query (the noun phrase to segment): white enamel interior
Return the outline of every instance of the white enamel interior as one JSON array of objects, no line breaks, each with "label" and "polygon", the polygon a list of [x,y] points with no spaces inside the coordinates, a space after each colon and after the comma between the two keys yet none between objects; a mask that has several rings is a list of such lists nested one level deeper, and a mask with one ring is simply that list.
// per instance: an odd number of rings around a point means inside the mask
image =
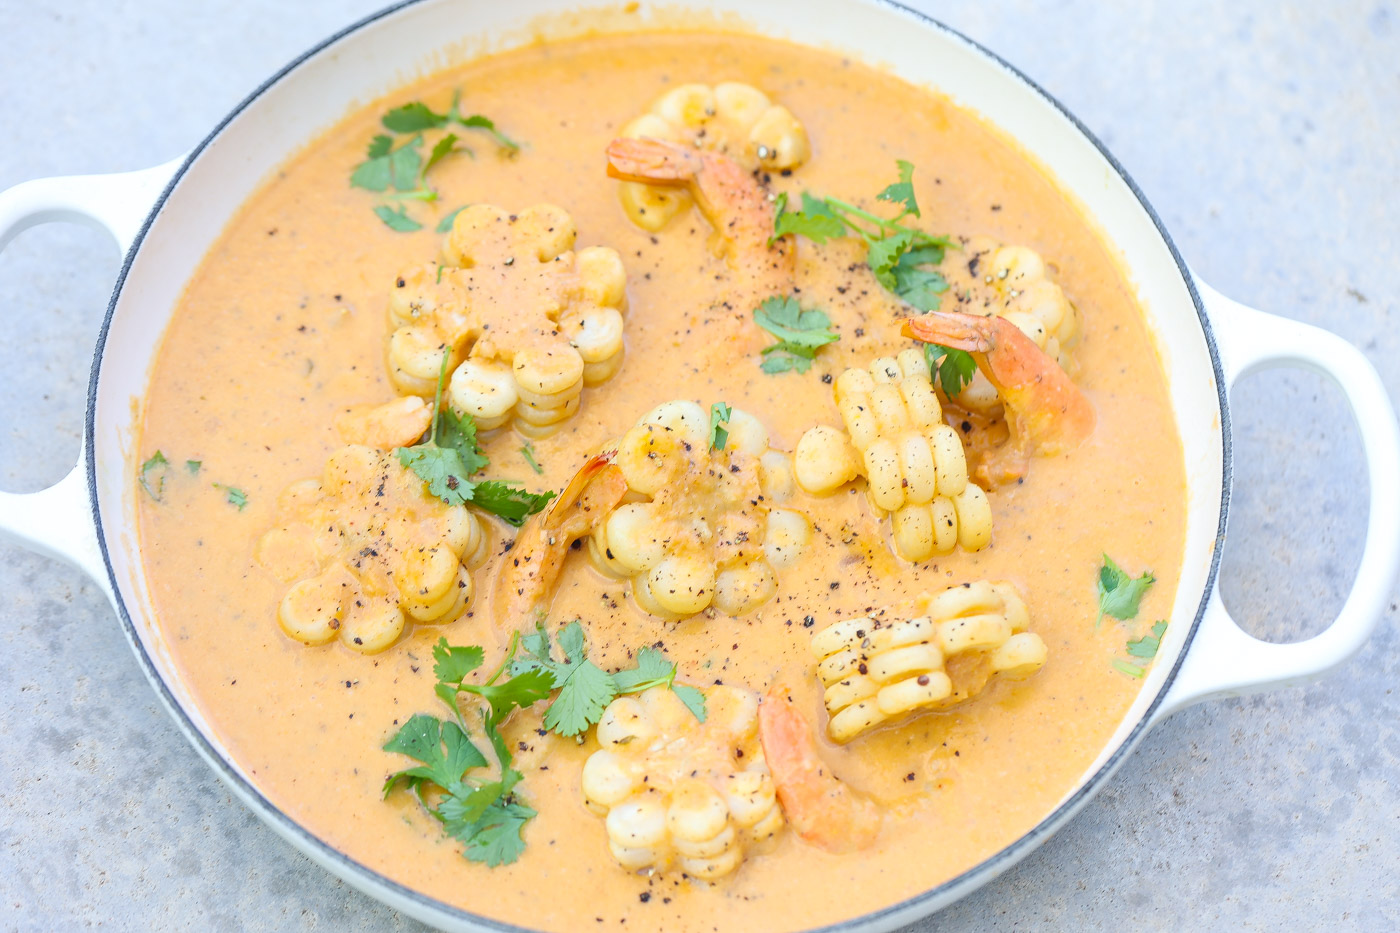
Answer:
[{"label": "white enamel interior", "polygon": [[[206,145],[176,184],[136,250],[110,322],[96,391],[93,445],[99,511],[117,590],[141,642],[169,692],[204,741],[195,743],[224,776],[222,747],[172,669],[153,619],[132,521],[135,491],[129,458],[136,399],[143,397],[151,363],[170,315],[190,275],[238,206],[281,161],[357,105],[480,48],[501,48],[531,37],[534,18],[570,8],[570,3],[538,0],[511,3],[429,0],[386,15],[320,50],[258,95]],[[1083,782],[1092,779],[1144,717],[1172,671],[1208,587],[1224,491],[1223,414],[1208,344],[1185,277],[1151,217],[1119,172],[1073,122],[1014,73],[965,41],[897,8],[856,0],[721,0],[708,6],[755,31],[843,51],[949,95],[1020,141],[1079,202],[1117,250],[1157,335],[1185,453],[1189,495],[1184,562],[1167,640],[1132,709]],[[444,910],[324,850],[234,779],[237,793],[298,847],[375,896],[439,926],[461,929],[496,928]],[[995,858],[937,893],[842,929],[889,929],[942,906],[1005,869],[1088,797],[1080,794],[1010,857]],[[609,28],[647,26],[651,13],[609,16]],[[236,761],[226,765],[246,779]]]}]

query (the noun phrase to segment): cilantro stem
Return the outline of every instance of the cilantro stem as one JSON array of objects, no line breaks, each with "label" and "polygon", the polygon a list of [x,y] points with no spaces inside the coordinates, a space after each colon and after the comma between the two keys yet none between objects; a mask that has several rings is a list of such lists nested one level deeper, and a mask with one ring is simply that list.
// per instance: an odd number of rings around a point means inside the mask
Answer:
[{"label": "cilantro stem", "polygon": [[506,653],[501,663],[498,667],[485,682],[486,686],[494,685],[497,680],[507,669],[514,659],[518,649],[520,636],[518,630],[512,633],[511,639]]},{"label": "cilantro stem", "polygon": [[415,200],[427,202],[435,201],[438,196],[435,190],[424,186],[410,191],[402,192],[390,193],[383,196],[388,200],[398,201],[405,200]]},{"label": "cilantro stem", "polygon": [[451,347],[444,348],[440,371],[436,386],[434,404],[432,412],[432,420],[429,444],[435,445],[438,429],[441,398],[451,352]]},{"label": "cilantro stem", "polygon": [[[898,232],[904,229],[899,226],[899,221],[909,213],[905,211],[892,220],[887,220],[836,197],[827,197],[823,199],[829,204],[840,209],[846,213],[851,214],[876,225],[886,232]],[[858,227],[854,227],[867,241],[873,237],[869,232]]]}]

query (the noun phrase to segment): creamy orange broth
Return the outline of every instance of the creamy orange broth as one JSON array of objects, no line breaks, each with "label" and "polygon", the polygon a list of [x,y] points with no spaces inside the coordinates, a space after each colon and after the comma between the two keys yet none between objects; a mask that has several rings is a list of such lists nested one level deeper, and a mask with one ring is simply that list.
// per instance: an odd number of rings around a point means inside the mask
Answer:
[{"label": "creamy orange broth", "polygon": [[[197,479],[172,470],[161,505],[142,498],[139,526],[154,605],[176,662],[212,727],[275,805],[359,862],[437,899],[502,920],[554,930],[627,922],[627,929],[791,929],[832,922],[906,898],[976,864],[1029,829],[1071,788],[1109,736],[1140,684],[1109,667],[1129,637],[1169,610],[1183,547],[1184,469],[1162,373],[1135,299],[1105,247],[1068,198],[1009,141],[942,97],[824,52],[737,34],[673,34],[589,38],[529,47],[434,76],[349,117],[280,169],[234,218],[190,283],[152,373],[140,450],[204,463]],[[588,454],[664,399],[724,400],[759,415],[785,450],[813,423],[841,423],[823,376],[902,347],[892,301],[861,266],[856,244],[799,245],[803,303],[827,308],[842,335],[807,375],[764,376],[754,358],[696,372],[706,333],[684,333],[685,313],[711,301],[725,266],[708,248],[709,226],[693,212],[653,238],[625,219],[601,153],[620,127],[675,83],[752,82],[806,122],[814,157],[774,187],[867,198],[893,179],[895,158],[913,160],[925,224],[939,233],[987,234],[1040,251],[1086,322],[1077,379],[1098,411],[1097,433],[1070,456],[1037,459],[1025,484],[993,491],[994,545],[912,566],[889,555],[886,531],[860,493],[793,500],[818,528],[799,565],[781,572],[778,597],[750,616],[664,623],[635,608],[623,584],[600,575],[580,553],[568,562],[550,619],[583,618],[600,661],[622,665],[634,648],[660,640],[690,682],[765,686],[785,678],[814,722],[824,721],[802,620],[813,615],[819,626],[961,580],[1007,578],[1021,585],[1050,656],[1044,670],[1024,683],[997,683],[968,705],[823,750],[837,774],[882,802],[889,813],[876,846],[857,855],[830,856],[786,833],[777,848],[711,888],[626,874],[609,856],[603,823],[582,805],[578,771],[593,746],[536,736],[528,716],[511,725],[526,746],[524,795],[537,810],[520,862],[497,870],[466,862],[405,793],[381,803],[381,782],[402,760],[378,748],[411,713],[437,713],[429,646],[440,636],[499,650],[482,611],[440,629],[422,624],[377,657],[292,643],[277,627],[274,608],[285,587],[252,562],[253,541],[274,522],[276,495],[290,481],[318,475],[337,441],[332,416],[346,405],[392,398],[383,360],[386,296],[398,269],[436,257],[440,234],[391,232],[370,213],[375,197],[346,183],[386,107],[421,98],[443,110],[454,88],[464,89],[463,111],[488,114],[528,146],[508,161],[477,139],[478,159],[452,158],[433,171],[442,211],[482,200],[514,209],[552,201],[574,215],[580,244],[617,247],[630,273],[626,361],[615,379],[586,393],[581,414],[534,448],[545,475],[530,472],[509,429],[486,442],[494,473],[557,490]],[[1136,572],[1150,566],[1158,576],[1135,626],[1095,625],[1095,573],[1105,550]],[[247,490],[248,507],[236,511],[215,482]],[[479,593],[497,571],[495,561],[474,572]],[[513,530],[495,523],[496,552]]]}]

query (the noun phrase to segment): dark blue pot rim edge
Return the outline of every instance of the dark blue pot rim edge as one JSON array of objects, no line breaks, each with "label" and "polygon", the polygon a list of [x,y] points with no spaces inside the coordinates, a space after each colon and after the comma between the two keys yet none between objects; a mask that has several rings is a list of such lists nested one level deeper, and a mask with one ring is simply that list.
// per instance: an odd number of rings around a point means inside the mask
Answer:
[{"label": "dark blue pot rim edge", "polygon": [[[263,94],[310,59],[346,37],[423,0],[402,0],[345,27],[292,60],[260,85],[224,117],[188,155],[149,212],[123,260],[96,343],[89,384],[84,434],[88,489],[97,538],[121,624],[145,674],[182,731],[218,774],[290,841],[336,873],[357,878],[412,905],[412,913],[421,918],[449,918],[501,933],[533,933],[529,929],[468,912],[398,883],[328,845],[269,801],[252,783],[243,778],[194,723],[166,683],[145,648],[122,597],[107,544],[96,487],[95,429],[97,392],[107,337],[126,278],[151,226],[190,166],[230,123]],[[1180,670],[1201,623],[1218,575],[1230,501],[1232,477],[1232,433],[1227,390],[1217,342],[1192,276],[1156,211],[1117,159],[1078,118],[1039,85],[1000,56],[942,22],[892,0],[864,0],[896,12],[962,42],[1003,68],[1057,110],[1100,154],[1137,199],[1169,251],[1191,297],[1212,362],[1221,418],[1222,446],[1222,492],[1216,537],[1205,587],[1186,640],[1156,697],[1125,740],[1086,782],[1025,834],[977,865],[917,895],[881,909],[819,928],[810,928],[806,933],[837,933],[871,927],[883,929],[937,911],[933,904],[962,889],[959,898],[1004,872],[1032,852],[1094,795],[1139,743]]]}]

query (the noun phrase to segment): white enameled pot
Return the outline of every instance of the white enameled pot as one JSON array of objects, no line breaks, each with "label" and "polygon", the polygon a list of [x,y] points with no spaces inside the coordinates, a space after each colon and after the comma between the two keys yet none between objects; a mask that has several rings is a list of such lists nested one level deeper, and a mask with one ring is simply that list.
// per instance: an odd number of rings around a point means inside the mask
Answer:
[{"label": "white enameled pot", "polygon": [[[1330,333],[1243,307],[1194,279],[1140,191],[1101,145],[1060,105],[1003,61],[946,27],[892,3],[869,0],[719,0],[705,5],[714,20],[876,61],[910,81],[937,89],[1000,127],[1040,161],[1097,224],[1136,287],[1167,372],[1189,482],[1186,540],[1180,583],[1164,643],[1136,701],[1081,781],[1038,826],[973,869],[903,902],[837,926],[843,931],[885,931],[937,910],[1008,869],[1063,824],[1095,793],[1154,723],[1199,700],[1306,682],[1331,670],[1357,652],[1372,632],[1400,568],[1400,433],[1380,378],[1359,351]],[[648,10],[581,15],[568,0],[421,0],[390,8],[341,32],[283,69],[232,112],[189,156],[139,173],[34,180],[0,193],[0,249],[20,230],[46,221],[81,220],[110,231],[126,254],[92,363],[82,459],[72,473],[49,489],[31,494],[0,493],[0,529],[35,549],[74,563],[105,588],[150,682],[193,744],[238,797],[298,849],[366,893],[426,922],[451,930],[515,929],[442,904],[377,874],[322,842],[273,806],[219,742],[175,673],[153,615],[135,529],[134,419],[160,339],[185,284],[236,208],[289,155],[360,102],[373,99],[415,76],[487,50],[595,26],[620,30],[644,28],[673,14]],[[1243,632],[1229,617],[1215,587],[1231,488],[1229,387],[1246,372],[1277,365],[1303,366],[1327,374],[1341,387],[1359,423],[1370,479],[1370,514],[1364,550],[1351,594],[1329,628],[1305,642],[1285,645],[1264,644]]]}]

